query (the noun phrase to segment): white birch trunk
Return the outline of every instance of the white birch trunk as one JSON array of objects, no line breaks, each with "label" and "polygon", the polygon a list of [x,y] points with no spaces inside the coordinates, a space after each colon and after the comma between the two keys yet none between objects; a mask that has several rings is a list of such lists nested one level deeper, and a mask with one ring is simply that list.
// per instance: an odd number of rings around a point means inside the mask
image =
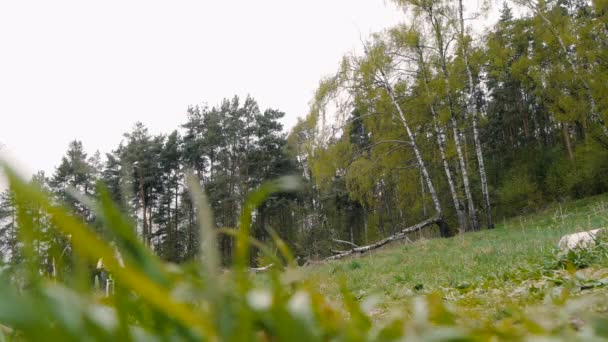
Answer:
[{"label": "white birch trunk", "polygon": [[479,230],[479,225],[477,220],[477,216],[471,190],[470,189],[470,184],[467,167],[464,157],[461,144],[460,135],[457,125],[458,125],[455,115],[452,108],[450,109],[452,115],[451,120],[455,145],[460,166],[462,175],[465,194],[467,200],[470,223],[470,227],[474,230]]},{"label": "white birch trunk", "polygon": [[433,12],[429,13],[431,22],[433,22],[433,28],[435,32],[436,43],[436,47],[439,52],[440,62],[448,100],[452,125],[453,135],[459,163],[463,180],[463,185],[467,202],[470,225],[473,230],[477,230],[479,227],[475,207],[470,188],[470,185],[467,168],[463,154],[460,138],[460,136],[453,104],[449,82],[449,76],[446,64],[445,48],[443,38],[441,25],[439,21],[435,18]]},{"label": "white birch trunk", "polygon": [[421,189],[422,202],[423,216],[425,217],[427,216],[426,197],[424,182],[424,180],[421,170],[420,173],[420,178],[419,176]]},{"label": "white birch trunk", "polygon": [[468,51],[465,43],[465,34],[463,10],[463,4],[462,0],[459,0],[459,14],[460,34],[462,54],[464,59],[469,91],[469,98],[467,102],[468,110],[472,117],[473,136],[480,177],[482,194],[484,199],[484,208],[486,216],[487,228],[493,228],[494,226],[492,219],[491,206],[484,160],[479,137],[478,122],[478,112],[475,98],[477,91],[475,83],[473,81],[472,73],[468,58]]},{"label": "white birch trunk", "polygon": [[396,98],[393,90],[388,82],[383,72],[385,88],[398,114],[399,118],[407,133],[411,141],[411,145],[415,155],[417,162],[424,177],[436,212],[439,218],[436,223],[438,223],[440,228],[441,236],[444,237],[450,236],[451,234],[443,216],[443,211],[436,192],[431,178],[429,174],[413,134],[407,122],[407,120]]},{"label": "white birch trunk", "polygon": [[440,203],[431,178],[429,174],[424,161],[418,147],[413,134],[407,122],[407,120],[400,106],[397,101],[392,88],[387,84],[386,89],[390,97],[392,102],[396,109],[398,113],[400,121],[404,127],[411,141],[411,145],[415,155],[418,164],[426,181],[433,204],[436,211],[438,215],[442,215],[443,213]]},{"label": "white birch trunk", "polygon": [[[459,224],[459,229],[461,232],[466,229],[467,224],[465,214],[463,210],[462,205],[458,197],[452,174],[450,170],[445,150],[445,141],[441,132],[438,126],[437,120],[438,116],[431,101],[429,105],[432,116],[434,130],[440,153],[440,155],[446,176],[449,188]],[[430,91],[428,85],[428,79],[426,71],[424,58],[420,47],[418,47],[418,56],[426,93],[429,98],[431,97]]]}]

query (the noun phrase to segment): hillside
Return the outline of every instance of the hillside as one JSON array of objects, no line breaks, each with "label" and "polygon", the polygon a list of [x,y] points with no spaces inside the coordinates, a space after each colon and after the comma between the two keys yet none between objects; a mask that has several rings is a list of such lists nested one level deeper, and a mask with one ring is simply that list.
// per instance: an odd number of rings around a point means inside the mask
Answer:
[{"label": "hillside", "polygon": [[[513,319],[521,313],[536,309],[544,303],[543,311],[555,313],[554,307],[577,302],[581,299],[590,299],[591,303],[584,305],[584,310],[567,318],[576,322],[582,317],[592,313],[603,313],[608,304],[608,293],[602,288],[608,275],[608,260],[605,248],[600,247],[592,252],[572,254],[559,258],[555,250],[559,238],[565,234],[605,226],[608,221],[608,196],[603,195],[560,205],[554,205],[537,214],[517,217],[497,225],[496,229],[470,233],[447,239],[422,239],[413,243],[397,244],[360,257],[313,266],[306,268],[306,276],[323,293],[337,299],[340,293],[339,284],[344,283],[360,302],[377,303],[370,313],[376,319],[385,318],[394,310],[408,309],[413,299],[424,294],[438,293],[463,316],[467,316],[464,325],[504,324],[505,319]],[[554,324],[559,320],[549,319]]]}]

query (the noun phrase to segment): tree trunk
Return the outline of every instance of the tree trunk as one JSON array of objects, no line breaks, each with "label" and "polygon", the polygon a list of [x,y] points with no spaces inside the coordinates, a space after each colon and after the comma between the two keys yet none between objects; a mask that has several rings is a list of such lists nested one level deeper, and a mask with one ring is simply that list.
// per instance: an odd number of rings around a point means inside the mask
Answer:
[{"label": "tree trunk", "polygon": [[149,233],[148,236],[148,245],[151,246],[152,240],[152,236],[153,230],[152,232],[153,226],[153,205],[149,205],[149,210],[148,221],[149,219],[148,228]]},{"label": "tree trunk", "polygon": [[481,143],[479,138],[478,127],[478,119],[476,113],[473,116],[473,129],[475,145],[476,154],[478,162],[482,192],[484,199],[484,208],[486,216],[486,220],[487,228],[490,229],[494,228],[494,225],[492,217],[491,204],[490,199],[487,179],[487,175],[485,169],[485,164],[481,147]]},{"label": "tree trunk", "polygon": [[[437,123],[438,116],[431,100],[429,105],[432,116],[434,130],[440,153],[440,155],[446,176],[450,192],[459,224],[459,231],[463,231],[466,230],[467,224],[463,206],[458,197],[452,174],[450,169],[445,150],[445,141]],[[431,94],[428,85],[428,78],[426,70],[424,57],[422,52],[422,48],[418,45],[417,49],[420,66],[422,73],[425,89],[428,97],[431,98]]]},{"label": "tree trunk", "polygon": [[[83,206],[82,209],[82,218],[83,224],[86,224],[87,211],[86,206]],[[84,186],[84,195],[87,196],[88,196],[88,187],[86,183]]]},{"label": "tree trunk", "polygon": [[568,125],[563,123],[561,125],[565,145],[567,149],[568,155],[570,161],[574,161],[574,155],[572,146],[569,133],[568,130]]},{"label": "tree trunk", "polygon": [[143,243],[147,245],[147,220],[146,211],[147,211],[145,199],[145,194],[143,178],[143,177],[140,170],[139,184],[140,188],[140,197],[142,208],[143,222],[142,233],[142,237]]},{"label": "tree trunk", "polygon": [[468,207],[470,225],[473,230],[478,230],[478,225],[474,204],[471,192],[466,164],[464,158],[460,140],[460,136],[456,118],[451,90],[449,83],[449,74],[447,69],[444,43],[441,29],[441,25],[431,12],[430,17],[435,32],[437,48],[439,52],[441,70],[443,75],[444,85],[445,85],[451,119],[454,140],[458,158],[463,180],[463,184],[467,201]]},{"label": "tree trunk", "polygon": [[179,259],[179,243],[178,245],[179,237],[179,232],[178,205],[179,184],[176,184],[175,193],[175,210],[174,214],[175,226],[174,236],[175,238],[174,245],[173,247],[175,251],[175,256],[176,260]]},{"label": "tree trunk", "polygon": [[457,191],[454,182],[445,151],[445,143],[444,138],[439,136],[440,134],[443,135],[435,122],[435,128],[438,136],[438,140],[441,140],[440,144],[440,152],[450,191],[457,216],[460,225],[459,230],[462,232],[469,230],[469,224],[468,224],[464,209],[464,205],[458,197]]},{"label": "tree trunk", "polygon": [[469,90],[469,98],[467,102],[467,106],[472,117],[473,136],[480,176],[481,186],[485,204],[486,223],[488,228],[494,228],[491,211],[491,205],[487,181],[487,177],[485,169],[485,164],[481,147],[481,142],[479,137],[478,122],[478,115],[476,99],[477,89],[476,84],[473,80],[472,73],[468,58],[468,51],[466,47],[463,8],[463,4],[462,0],[459,0],[459,14],[460,34],[462,53],[466,71]]},{"label": "tree trunk", "polygon": [[411,141],[411,145],[415,155],[418,164],[424,176],[438,218],[435,223],[439,224],[440,233],[442,237],[449,237],[453,235],[444,218],[442,208],[437,194],[431,178],[429,174],[415,139],[415,137],[408,124],[405,116],[396,98],[393,90],[383,72],[382,74],[387,92],[397,112],[400,120],[406,131],[408,136]]},{"label": "tree trunk", "polygon": [[390,191],[386,189],[386,184],[384,184],[383,187],[384,191],[382,192],[384,193],[383,200],[387,219],[391,233],[391,235],[395,235],[395,228],[393,216],[390,207],[391,209],[391,193]]},{"label": "tree trunk", "polygon": [[422,202],[423,216],[426,217],[427,217],[428,213],[427,215],[426,198],[424,182],[424,179],[421,171],[420,173],[420,178],[419,176],[420,181],[421,191]]},{"label": "tree trunk", "polygon": [[[168,207],[167,214],[167,237],[168,243],[166,246],[167,250],[166,251],[166,255],[171,262],[175,262],[174,257],[173,259],[174,253],[174,236],[172,227],[171,214],[171,200],[169,200],[167,207]],[[163,246],[163,251],[165,248],[165,246]]]},{"label": "tree trunk", "polygon": [[448,94],[448,99],[451,115],[451,121],[454,141],[463,180],[463,184],[468,208],[470,229],[475,230],[479,230],[479,225],[477,220],[477,216],[471,190],[470,189],[470,182],[466,163],[464,158],[458,126],[453,106],[453,104],[448,83],[448,78],[447,69],[444,68],[444,82],[445,80]]}]

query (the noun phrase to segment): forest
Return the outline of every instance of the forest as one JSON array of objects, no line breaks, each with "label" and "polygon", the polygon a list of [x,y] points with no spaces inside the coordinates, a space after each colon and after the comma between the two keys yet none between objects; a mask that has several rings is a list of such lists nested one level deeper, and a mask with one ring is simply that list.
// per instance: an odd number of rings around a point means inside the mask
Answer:
[{"label": "forest", "polygon": [[[196,257],[200,245],[195,210],[185,185],[185,174],[193,172],[207,192],[217,229],[235,228],[247,194],[265,182],[288,174],[300,177],[300,190],[272,195],[254,212],[252,236],[266,242],[275,231],[302,260],[316,260],[338,254],[349,246],[367,246],[400,233],[412,226],[430,236],[448,237],[470,231],[493,228],[497,221],[538,210],[548,203],[596,195],[608,191],[608,102],[604,95],[608,74],[608,14],[604,3],[569,0],[542,2],[523,0],[503,4],[498,21],[485,32],[477,31],[468,20],[482,14],[467,12],[461,0],[456,2],[399,0],[394,2],[408,13],[409,22],[372,35],[362,43],[361,52],[346,54],[333,75],[321,79],[308,114],[287,132],[280,121],[286,114],[276,109],[261,109],[254,98],[229,97],[213,107],[194,105],[187,108],[187,121],[167,134],[152,135],[142,123],[136,123],[113,151],[88,153],[80,141],[74,140],[52,174],[37,173],[31,180],[93,227],[100,227],[94,213],[74,197],[74,192],[95,199],[97,181],[105,183],[112,197],[135,223],[141,240],[165,261],[180,263]],[[18,241],[17,209],[10,189],[0,199],[0,252],[6,265],[19,265],[22,254]],[[234,238],[222,235],[219,242],[223,265],[230,265],[234,249]],[[28,208],[42,237],[53,232],[45,216],[34,207]],[[70,243],[57,235],[51,244],[41,244],[38,253],[44,257],[53,248],[65,249]],[[263,264],[254,252],[251,266]]]},{"label": "forest", "polygon": [[[253,96],[231,95],[215,104],[185,104],[185,121],[158,134],[141,122],[125,123],[123,138],[111,151],[91,151],[76,135],[52,172],[40,171],[31,176],[20,174],[9,161],[0,160],[0,169],[9,187],[0,194],[0,342],[37,340],[170,341],[605,341],[608,337],[608,115],[608,0],[507,0],[495,8],[485,1],[476,6],[465,0],[393,0],[387,3],[405,16],[402,23],[361,38],[360,45],[337,61],[333,73],[321,76],[306,113],[287,113],[276,107],[263,108]],[[291,128],[284,125],[286,115],[303,114]]]}]

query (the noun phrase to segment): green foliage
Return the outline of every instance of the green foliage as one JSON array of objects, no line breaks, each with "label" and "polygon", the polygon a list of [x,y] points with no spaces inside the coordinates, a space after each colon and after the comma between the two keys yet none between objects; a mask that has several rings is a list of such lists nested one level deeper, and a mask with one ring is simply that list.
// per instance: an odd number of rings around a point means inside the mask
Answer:
[{"label": "green foliage", "polygon": [[564,156],[556,161],[547,168],[546,184],[548,193],[562,197],[579,198],[595,195],[604,192],[608,190],[608,155],[605,149],[596,145],[591,144],[579,146],[576,150],[576,157],[574,161],[570,161]]},{"label": "green foliage", "polygon": [[526,166],[511,169],[505,177],[501,186],[498,190],[498,196],[502,205],[501,208],[509,215],[530,213],[538,209],[542,202],[542,195],[536,183],[531,177],[530,173]]},{"label": "green foliage", "polygon": [[358,263],[360,262],[354,260],[350,262],[349,267],[351,270],[355,270],[361,268],[361,263]]}]

